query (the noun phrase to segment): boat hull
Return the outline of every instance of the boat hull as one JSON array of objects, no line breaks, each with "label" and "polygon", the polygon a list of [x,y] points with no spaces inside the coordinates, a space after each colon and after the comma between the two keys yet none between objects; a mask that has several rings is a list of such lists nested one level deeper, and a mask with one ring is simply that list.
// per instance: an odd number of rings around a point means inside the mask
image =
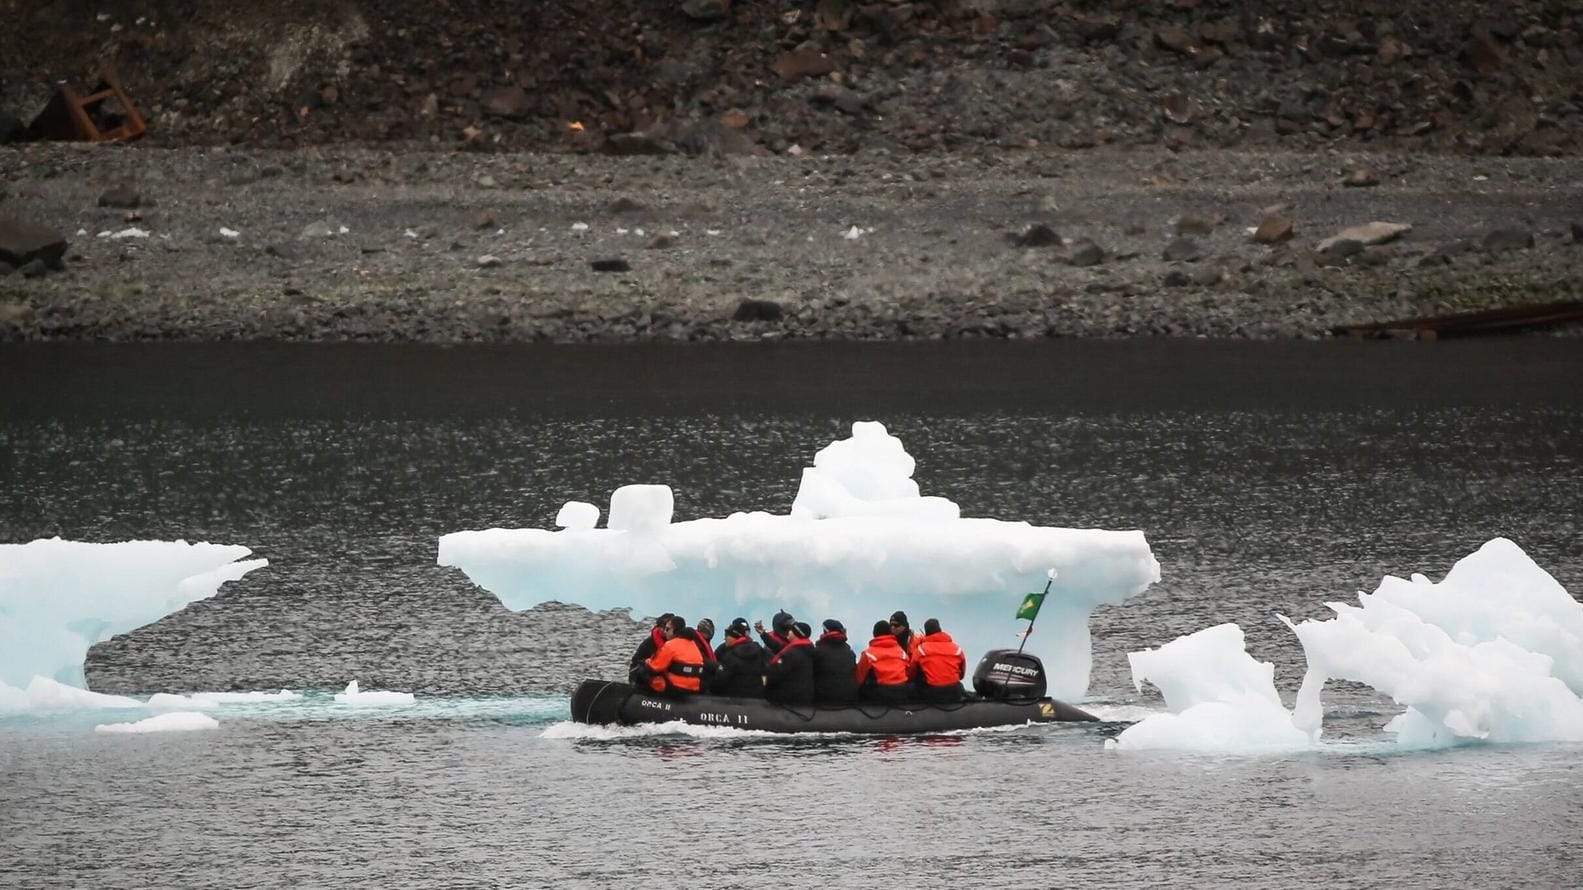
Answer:
[{"label": "boat hull", "polygon": [[988,727],[1058,722],[1091,722],[1098,719],[1077,707],[1047,697],[1024,701],[994,701],[975,698],[956,703],[891,705],[868,703],[849,706],[786,706],[764,700],[702,695],[672,697],[646,692],[624,683],[586,679],[572,695],[572,720],[582,723],[630,725],[679,721],[692,725],[717,726],[781,733],[927,734]]}]

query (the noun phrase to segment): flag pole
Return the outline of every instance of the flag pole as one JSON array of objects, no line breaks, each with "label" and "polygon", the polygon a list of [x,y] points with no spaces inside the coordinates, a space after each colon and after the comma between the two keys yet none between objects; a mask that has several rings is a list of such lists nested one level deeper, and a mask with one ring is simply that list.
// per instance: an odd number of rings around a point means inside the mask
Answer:
[{"label": "flag pole", "polygon": [[[1038,610],[1036,609],[1035,614],[1029,618],[1029,624],[1022,636],[1017,653],[1019,656],[1023,653],[1027,640],[1031,635],[1034,624],[1036,620]],[[1047,597],[1056,575],[1056,571],[1052,568],[1048,573],[1048,578],[1046,586],[1040,597],[1039,609],[1042,609],[1043,600]]]}]

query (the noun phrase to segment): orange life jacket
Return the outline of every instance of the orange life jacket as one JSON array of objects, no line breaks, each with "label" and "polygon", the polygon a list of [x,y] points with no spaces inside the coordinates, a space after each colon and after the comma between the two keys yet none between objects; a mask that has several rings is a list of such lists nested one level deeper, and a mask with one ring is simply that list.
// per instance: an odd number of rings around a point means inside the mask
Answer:
[{"label": "orange life jacket", "polygon": [[701,691],[704,661],[698,645],[693,639],[677,636],[668,641],[646,664],[656,673],[649,683],[655,692],[663,692],[672,689],[696,693]]},{"label": "orange life jacket", "polygon": [[857,660],[856,679],[859,686],[863,686],[871,675],[879,686],[905,685],[909,680],[908,657],[894,636],[887,634],[872,639],[869,645]]},{"label": "orange life jacket", "polygon": [[960,681],[965,677],[966,661],[963,651],[948,633],[942,631],[926,635],[919,639],[914,651],[917,668],[923,681],[929,686],[948,686]]}]

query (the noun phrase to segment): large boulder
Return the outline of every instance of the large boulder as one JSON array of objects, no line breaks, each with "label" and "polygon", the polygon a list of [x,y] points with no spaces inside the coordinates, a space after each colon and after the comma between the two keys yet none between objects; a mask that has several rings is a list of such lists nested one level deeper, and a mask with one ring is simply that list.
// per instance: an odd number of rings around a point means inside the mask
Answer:
[{"label": "large boulder", "polygon": [[35,259],[41,261],[50,268],[61,268],[68,241],[62,234],[46,226],[17,218],[0,216],[0,261],[20,269]]}]

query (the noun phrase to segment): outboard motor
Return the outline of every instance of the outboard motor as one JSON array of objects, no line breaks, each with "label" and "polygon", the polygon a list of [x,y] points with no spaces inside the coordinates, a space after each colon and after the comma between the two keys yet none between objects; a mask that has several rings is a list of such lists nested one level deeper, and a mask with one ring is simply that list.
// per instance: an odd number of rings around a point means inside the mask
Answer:
[{"label": "outboard motor", "polygon": [[586,724],[607,725],[621,722],[620,708],[635,690],[630,684],[596,680],[584,680],[573,693],[571,707],[573,721]]},{"label": "outboard motor", "polygon": [[983,656],[974,673],[973,680],[974,689],[982,697],[993,700],[1028,701],[1044,697],[1047,689],[1046,675],[1040,659],[1030,653],[1009,649],[991,650]]}]

